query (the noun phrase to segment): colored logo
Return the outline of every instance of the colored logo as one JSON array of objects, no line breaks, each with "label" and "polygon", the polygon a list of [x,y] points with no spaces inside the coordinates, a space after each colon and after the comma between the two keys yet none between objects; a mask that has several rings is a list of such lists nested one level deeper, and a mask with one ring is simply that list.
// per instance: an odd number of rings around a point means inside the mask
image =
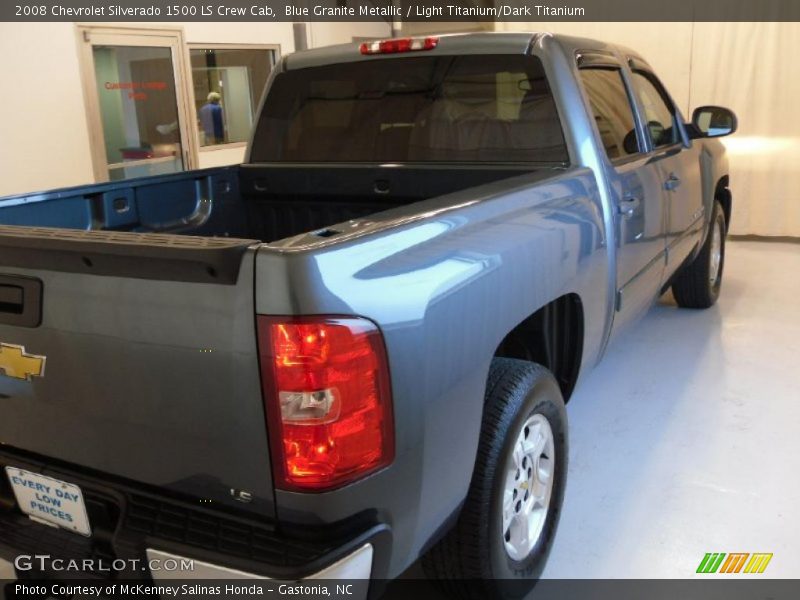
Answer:
[{"label": "colored logo", "polygon": [[696,570],[697,573],[708,574],[712,574],[716,573],[723,574],[748,573],[752,574],[763,573],[774,555],[770,553],[706,553]]},{"label": "colored logo", "polygon": [[0,372],[8,377],[30,381],[32,377],[43,377],[45,367],[46,357],[26,353],[24,347],[12,344],[0,343]]}]

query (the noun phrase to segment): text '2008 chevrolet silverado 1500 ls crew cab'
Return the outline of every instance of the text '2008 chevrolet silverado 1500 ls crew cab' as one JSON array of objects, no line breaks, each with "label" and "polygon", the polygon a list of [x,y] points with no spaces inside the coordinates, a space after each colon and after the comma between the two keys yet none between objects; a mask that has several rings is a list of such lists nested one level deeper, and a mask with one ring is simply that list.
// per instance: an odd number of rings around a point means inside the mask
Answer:
[{"label": "text '2008 chevrolet silverado 1500 ls crew cab'", "polygon": [[[731,212],[727,164],[718,137],[735,131],[735,116],[723,107],[701,106],[687,123],[646,60],[631,50],[586,39],[514,33],[396,39],[298,52],[281,60],[267,86],[244,164],[6,198],[0,201],[0,459],[0,555],[9,560],[22,553],[116,558],[177,557],[201,561],[206,577],[234,572],[293,581],[313,576],[394,579],[417,560],[453,596],[522,596],[541,574],[557,525],[568,470],[566,399],[613,338],[670,287],[680,307],[709,308],[720,294],[726,231]],[[159,573],[131,571],[117,577],[159,578]]]}]

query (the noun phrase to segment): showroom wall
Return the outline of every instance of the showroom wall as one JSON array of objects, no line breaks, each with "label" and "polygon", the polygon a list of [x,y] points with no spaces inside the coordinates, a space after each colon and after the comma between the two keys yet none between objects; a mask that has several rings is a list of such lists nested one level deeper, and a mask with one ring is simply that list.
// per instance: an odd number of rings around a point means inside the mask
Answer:
[{"label": "showroom wall", "polygon": [[[71,23],[2,23],[0,27],[0,54],[6,58],[2,103],[5,116],[0,122],[0,162],[2,169],[0,180],[0,196],[89,183],[94,181],[89,131],[83,94],[75,26]],[[181,25],[186,44],[277,44],[283,56],[294,50],[293,23],[220,23],[186,22]],[[388,23],[315,23],[308,29],[309,46],[349,42],[353,36],[386,37],[391,32]],[[204,168],[241,162],[245,150],[240,147],[198,152],[199,166]],[[176,27],[173,23],[129,24],[124,27]]]},{"label": "showroom wall", "polygon": [[[0,162],[3,166],[3,176],[0,180],[0,195],[34,191],[94,182],[89,133],[80,72],[75,26],[71,23],[3,23],[0,38],[0,54],[15,58],[6,63],[6,81],[8,85],[3,101],[5,112],[10,118],[3,119],[1,126]],[[186,43],[196,43],[279,44],[283,54],[295,49],[291,23],[196,23],[183,24]],[[241,149],[200,153],[202,167],[241,161]]]},{"label": "showroom wall", "polygon": [[2,99],[6,116],[0,125],[0,162],[2,169],[0,180],[0,195],[78,184],[93,180],[93,174],[74,29],[71,25],[59,23],[20,23],[12,25],[3,23],[0,39],[0,52],[9,59],[5,65],[7,87]]},{"label": "showroom wall", "polygon": [[734,233],[800,237],[800,122],[797,117],[798,112],[799,72],[796,56],[800,35],[800,23],[696,23],[694,30],[692,49],[691,105],[720,103],[735,109],[739,119],[739,133],[724,140],[730,155],[735,206]]},{"label": "showroom wall", "polygon": [[382,22],[366,22],[362,23],[342,22],[318,23],[307,23],[308,47],[319,47],[336,44],[351,42],[353,37],[380,38],[391,37],[391,24]]},{"label": "showroom wall", "polygon": [[[691,108],[705,104],[719,104],[732,108],[740,118],[738,134],[723,140],[729,152],[735,208],[731,226],[732,234],[800,237],[800,168],[800,123],[797,119],[798,68],[794,56],[800,36],[800,23],[682,23],[546,23],[546,29],[553,32],[595,38],[623,44],[636,49],[652,64],[687,117],[691,114]],[[542,23],[507,23],[496,26],[498,30],[542,31]]]}]

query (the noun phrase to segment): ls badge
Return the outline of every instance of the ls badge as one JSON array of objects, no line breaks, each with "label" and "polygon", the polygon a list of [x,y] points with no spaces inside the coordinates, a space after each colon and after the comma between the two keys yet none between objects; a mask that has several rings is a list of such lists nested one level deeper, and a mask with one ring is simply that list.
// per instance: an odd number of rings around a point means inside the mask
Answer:
[{"label": "ls badge", "polygon": [[32,354],[25,353],[25,347],[18,345],[4,343],[0,342],[0,373],[12,378],[31,381],[33,377],[43,377],[45,369],[46,357]]}]

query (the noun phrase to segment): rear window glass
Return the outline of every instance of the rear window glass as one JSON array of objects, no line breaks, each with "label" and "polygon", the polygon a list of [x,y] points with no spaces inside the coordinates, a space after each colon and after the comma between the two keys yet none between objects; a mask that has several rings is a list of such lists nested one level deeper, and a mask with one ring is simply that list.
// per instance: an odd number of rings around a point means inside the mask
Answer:
[{"label": "rear window glass", "polygon": [[277,76],[269,92],[254,140],[251,162],[567,162],[568,156],[554,101],[539,60],[535,57],[498,55],[494,56],[453,56],[398,58],[339,64],[288,71]]}]

